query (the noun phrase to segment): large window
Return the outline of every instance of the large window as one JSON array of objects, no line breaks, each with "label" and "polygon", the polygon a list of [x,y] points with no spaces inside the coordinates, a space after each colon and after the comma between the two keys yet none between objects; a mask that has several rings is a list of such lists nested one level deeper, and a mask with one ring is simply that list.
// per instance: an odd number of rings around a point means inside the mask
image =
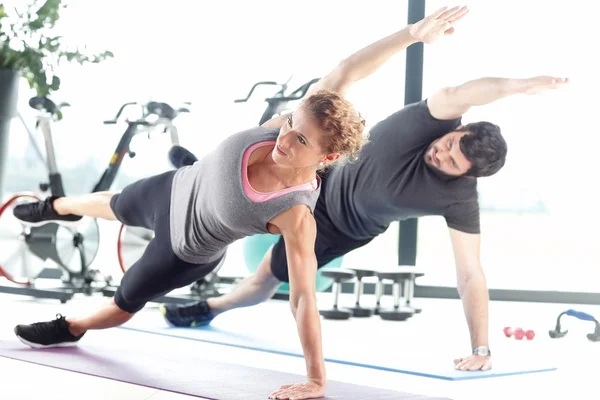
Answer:
[{"label": "large window", "polygon": [[[457,29],[456,37],[442,44],[425,48],[424,96],[441,87],[460,83],[485,76],[524,78],[539,75],[568,76],[572,81],[566,88],[536,96],[514,96],[486,106],[474,108],[465,115],[464,122],[488,120],[499,124],[510,147],[506,167],[493,177],[479,179],[482,235],[481,257],[490,288],[600,292],[600,260],[598,256],[598,222],[596,185],[597,155],[600,139],[596,125],[599,62],[594,51],[594,17],[599,5],[580,1],[564,3],[562,7],[545,7],[536,2],[482,2],[470,1],[471,13]],[[456,278],[451,246],[445,222],[442,218],[426,217],[419,220],[418,245],[418,264],[426,267],[429,272],[419,283],[428,285],[455,286]],[[427,0],[427,13],[443,5],[441,1]]]},{"label": "large window", "polygon": [[[291,89],[332,70],[344,57],[376,40],[395,32],[406,25],[407,2],[376,0],[358,7],[341,0],[327,1],[309,0],[301,2],[274,0],[246,1],[234,0],[205,3],[188,0],[160,1],[156,0],[69,1],[69,9],[61,16],[62,34],[76,44],[87,44],[91,50],[111,50],[116,58],[98,65],[64,66],[61,71],[62,89],[53,97],[58,101],[68,101],[71,105],[62,121],[54,125],[54,137],[59,166],[69,195],[88,192],[104,169],[125,126],[103,125],[104,120],[112,117],[123,102],[154,100],[172,102],[192,101],[192,112],[178,123],[182,143],[201,157],[229,134],[256,125],[266,105],[262,99],[275,92],[269,87],[261,89],[248,104],[235,104],[234,100],[245,96],[254,82],[262,80],[288,81]],[[403,106],[405,53],[401,53],[372,76],[356,84],[349,96],[371,126]],[[36,190],[36,185],[46,177],[43,164],[36,156],[21,121],[15,119],[12,126],[4,193]],[[140,135],[131,145],[137,157],[125,161],[114,187],[118,189],[135,180],[167,169],[168,137],[149,139]],[[387,255],[391,263],[397,260],[393,228],[389,239],[383,240],[375,252]],[[33,113],[26,105],[31,94],[24,85],[19,108],[28,126],[33,127]],[[245,273],[240,253],[232,247],[225,272],[231,268],[234,274]],[[373,257],[358,254],[352,262],[363,265]],[[43,147],[42,137],[36,137],[38,144]]]}]

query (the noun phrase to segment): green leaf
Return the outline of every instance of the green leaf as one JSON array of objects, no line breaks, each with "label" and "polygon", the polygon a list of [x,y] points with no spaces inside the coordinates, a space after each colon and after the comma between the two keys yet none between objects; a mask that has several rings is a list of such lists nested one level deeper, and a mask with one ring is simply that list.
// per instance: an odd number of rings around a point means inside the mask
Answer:
[{"label": "green leaf", "polygon": [[[64,38],[53,33],[56,24],[59,20],[61,10],[67,7],[59,0],[28,0],[25,12],[15,9],[13,14],[17,16],[15,23],[8,23],[0,24],[0,68],[20,70],[32,89],[39,95],[48,95],[52,92],[60,89],[61,79],[54,73],[61,60],[82,65],[89,63],[98,63],[108,58],[114,58],[113,52],[107,51],[96,53],[78,50],[69,50],[64,43]],[[10,17],[6,12],[4,4],[0,4],[0,19]]]},{"label": "green leaf", "polygon": [[59,89],[60,85],[61,82],[59,77],[57,76],[53,76],[52,78],[52,82],[50,86],[50,88],[52,91],[56,91]]},{"label": "green leaf", "polygon": [[30,22],[26,25],[33,31],[35,31],[41,29],[43,26],[43,20],[41,19],[37,19],[35,20]]},{"label": "green leaf", "polygon": [[[61,0],[47,0],[38,10],[36,13],[38,19],[29,24],[33,31],[45,26],[49,28],[53,28],[60,17],[58,12],[61,5]],[[36,29],[32,28],[32,24],[35,25]]]}]

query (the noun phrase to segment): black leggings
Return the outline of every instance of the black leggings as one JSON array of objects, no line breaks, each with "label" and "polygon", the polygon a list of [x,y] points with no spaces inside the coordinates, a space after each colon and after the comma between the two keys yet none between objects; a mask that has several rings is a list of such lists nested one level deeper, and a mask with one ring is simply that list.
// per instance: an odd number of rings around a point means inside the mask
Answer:
[{"label": "black leggings", "polygon": [[169,172],[142,179],[124,188],[122,192],[113,196],[110,202],[111,207],[118,220],[124,224],[130,226],[143,227],[154,231],[154,237],[149,243],[141,258],[130,267],[124,275],[115,295],[114,300],[117,306],[126,312],[134,313],[142,309],[146,303],[175,289],[186,286],[202,278],[212,271],[222,260],[217,260],[208,264],[192,264],[184,261],[175,255],[172,249],[170,237],[170,215],[171,187],[175,170]]}]

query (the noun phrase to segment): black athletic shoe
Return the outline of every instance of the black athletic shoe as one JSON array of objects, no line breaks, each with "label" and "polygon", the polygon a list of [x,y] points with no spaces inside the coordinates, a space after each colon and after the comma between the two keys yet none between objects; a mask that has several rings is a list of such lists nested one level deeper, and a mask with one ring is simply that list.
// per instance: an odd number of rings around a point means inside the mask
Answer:
[{"label": "black athletic shoe", "polygon": [[41,201],[16,205],[13,210],[13,215],[25,224],[33,226],[40,226],[52,222],[60,223],[62,225],[77,224],[83,217],[71,214],[67,215],[59,215],[54,209],[52,205],[53,201],[58,198],[55,196],[51,196]]},{"label": "black athletic shoe", "polygon": [[164,317],[171,325],[179,327],[195,327],[207,325],[211,322],[214,317],[207,302],[203,300],[198,302],[183,305],[173,304],[162,304],[159,306],[159,310]]},{"label": "black athletic shoe", "polygon": [[191,152],[185,148],[178,145],[174,145],[169,151],[169,159],[171,164],[177,169],[186,166],[192,165],[198,160],[196,156]]},{"label": "black athletic shoe", "polygon": [[19,325],[14,328],[14,332],[21,342],[31,347],[36,348],[63,347],[75,346],[79,340],[83,337],[85,333],[79,336],[73,336],[68,329],[68,324],[64,316],[58,314],[56,319],[51,321],[34,323],[29,325]]}]

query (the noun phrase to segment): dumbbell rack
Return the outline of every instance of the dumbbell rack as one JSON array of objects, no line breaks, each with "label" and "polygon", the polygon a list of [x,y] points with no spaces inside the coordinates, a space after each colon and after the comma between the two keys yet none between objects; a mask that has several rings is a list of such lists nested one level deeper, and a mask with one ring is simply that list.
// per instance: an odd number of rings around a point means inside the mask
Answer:
[{"label": "dumbbell rack", "polygon": [[[422,270],[412,266],[399,266],[380,270],[357,268],[325,268],[321,270],[322,276],[328,277],[334,280],[332,289],[333,295],[333,308],[320,310],[320,314],[327,319],[347,319],[351,317],[366,317],[377,315],[386,320],[403,321],[422,311],[421,309],[413,306],[412,302],[414,295],[414,286],[416,278],[425,275]],[[363,293],[363,278],[375,276],[378,278],[375,291],[376,297],[376,304],[374,308],[363,307],[360,303],[360,299]],[[354,285],[355,302],[353,306],[340,308],[338,303],[342,282],[350,282]],[[391,281],[392,287],[393,307],[381,308],[381,299],[386,293],[386,283]]]}]

